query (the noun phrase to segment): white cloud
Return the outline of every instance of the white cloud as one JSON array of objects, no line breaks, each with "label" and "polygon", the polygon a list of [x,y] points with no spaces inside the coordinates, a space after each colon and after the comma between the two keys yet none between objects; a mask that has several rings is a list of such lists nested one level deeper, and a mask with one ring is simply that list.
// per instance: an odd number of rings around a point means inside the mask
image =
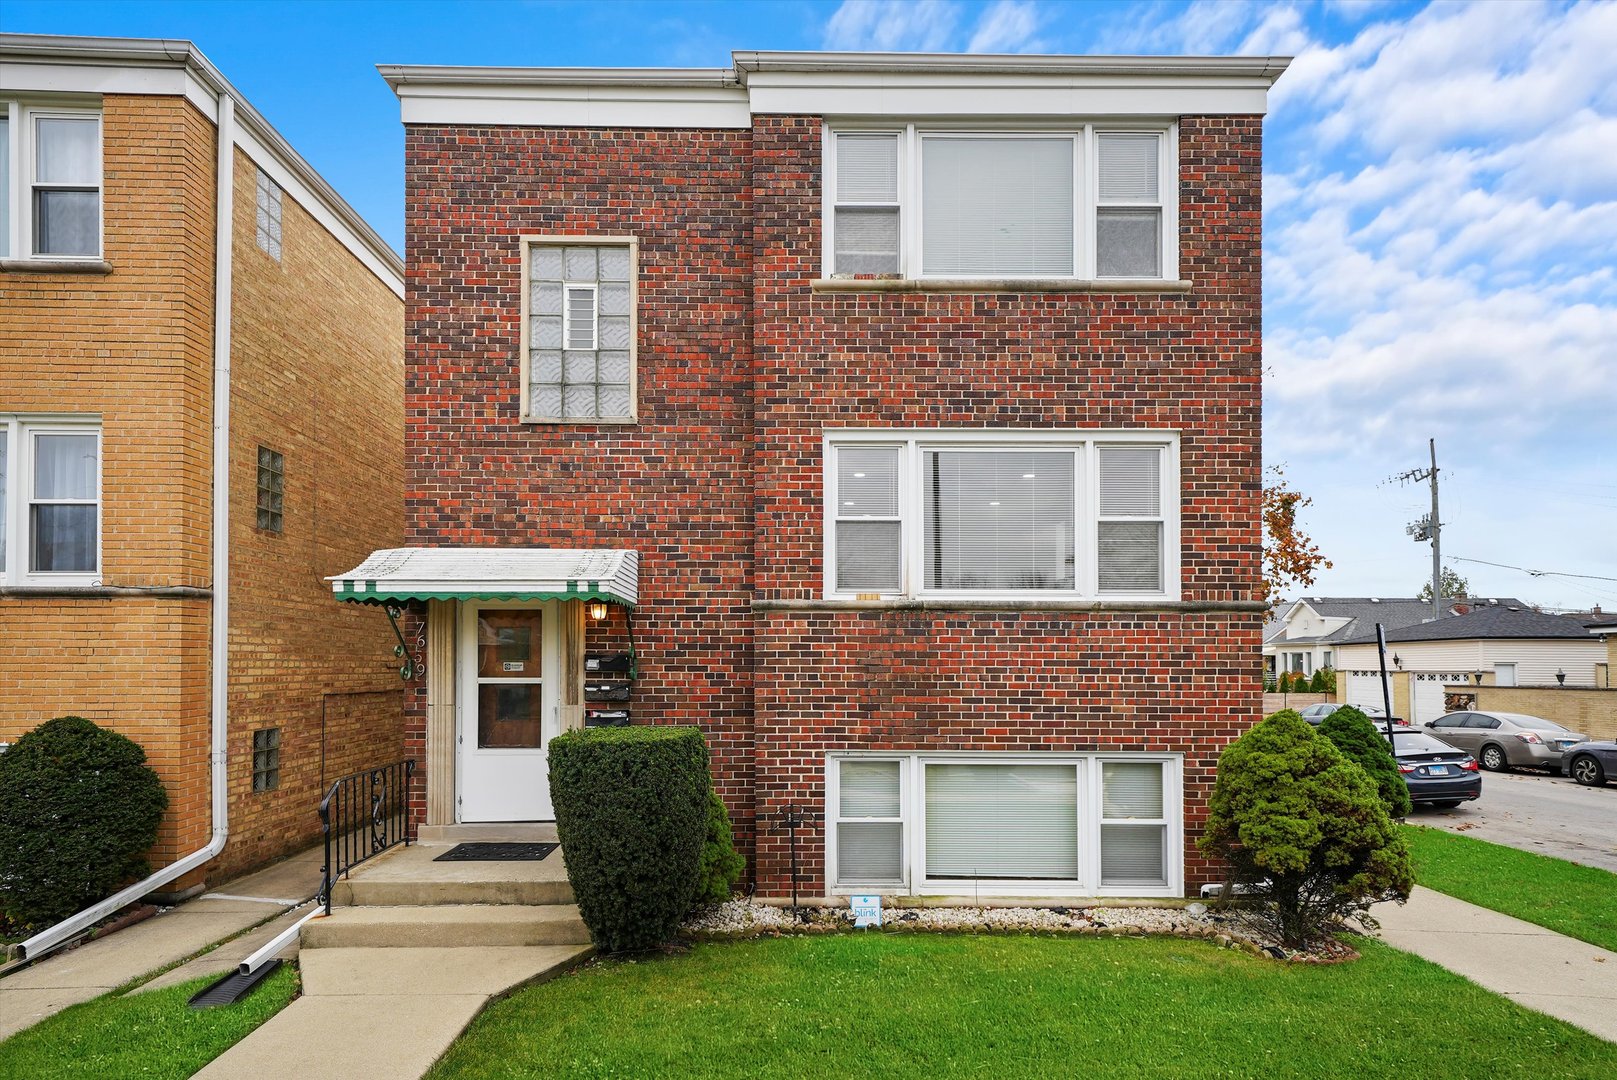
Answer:
[{"label": "white cloud", "polygon": [[824,39],[826,48],[840,50],[909,51],[946,51],[954,38],[959,16],[958,5],[944,0],[845,0],[827,23]]},{"label": "white cloud", "polygon": [[981,15],[967,47],[968,52],[999,53],[1040,51],[1044,46],[1037,36],[1040,24],[1039,12],[1032,0],[998,0]]}]

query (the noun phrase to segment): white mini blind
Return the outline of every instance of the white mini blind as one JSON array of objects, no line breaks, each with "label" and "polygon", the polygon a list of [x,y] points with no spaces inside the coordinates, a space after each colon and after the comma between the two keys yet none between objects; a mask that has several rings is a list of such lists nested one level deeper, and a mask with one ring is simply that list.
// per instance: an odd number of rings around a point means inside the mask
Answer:
[{"label": "white mini blind", "polygon": [[838,762],[837,847],[836,881],[840,885],[860,885],[897,883],[903,881],[902,818],[900,762],[851,759]]},{"label": "white mini blind", "polygon": [[1162,272],[1162,216],[1160,182],[1161,135],[1154,133],[1103,132],[1096,135],[1098,162],[1098,204],[1096,212],[1096,271],[1099,277],[1160,277]]},{"label": "white mini blind", "polygon": [[841,447],[836,450],[836,480],[834,513],[836,520],[836,589],[845,592],[895,593],[902,589],[902,526],[900,520],[900,483],[901,453],[898,447]]},{"label": "white mini blind", "polygon": [[836,136],[834,247],[834,272],[846,274],[885,274],[898,272],[900,247],[898,173],[899,139],[896,134],[845,134]]},{"label": "white mini blind", "polygon": [[1159,172],[1160,136],[1152,133],[1102,133],[1097,135],[1099,166],[1099,195],[1102,202],[1142,202],[1155,203],[1159,197]]},{"label": "white mini blind", "polygon": [[1026,589],[1071,590],[1075,582],[1075,454],[1070,452],[930,451],[923,456],[925,586],[934,589],[1017,590]]},{"label": "white mini blind", "polygon": [[1154,593],[1163,591],[1164,565],[1164,523],[1162,519],[1162,449],[1152,447],[1100,447],[1098,454],[1100,520],[1097,524],[1098,585],[1100,593]]},{"label": "white mini blind", "polygon": [[1108,820],[1127,819],[1157,820],[1163,817],[1163,767],[1158,762],[1102,762],[1103,817]]},{"label": "white mini blind", "polygon": [[993,275],[1070,276],[1074,273],[1074,141],[1067,137],[1031,137],[999,138],[934,136],[922,139],[922,261],[925,274],[975,276]]},{"label": "white mini blind", "polygon": [[839,790],[839,817],[844,818],[897,818],[901,817],[899,763],[895,761],[846,760],[840,763]]},{"label": "white mini blind", "polygon": [[1076,769],[1072,764],[1050,765],[930,764],[925,765],[926,869],[927,878],[1067,881],[1078,876],[1077,846]]},{"label": "white mini blind", "polygon": [[1164,798],[1164,766],[1158,762],[1102,762],[1101,882],[1107,886],[1148,885],[1159,886],[1166,883],[1165,849],[1166,825]]},{"label": "white mini blind", "polygon": [[836,200],[838,204],[892,204],[898,201],[897,179],[898,169],[898,136],[894,134],[844,134],[836,137]]}]

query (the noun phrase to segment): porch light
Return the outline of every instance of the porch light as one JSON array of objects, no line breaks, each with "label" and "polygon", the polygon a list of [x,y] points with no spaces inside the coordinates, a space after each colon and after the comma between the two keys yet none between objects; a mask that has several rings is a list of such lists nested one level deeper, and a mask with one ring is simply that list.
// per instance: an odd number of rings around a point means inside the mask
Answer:
[{"label": "porch light", "polygon": [[1396,668],[1401,669],[1401,659],[1399,655],[1395,653],[1393,657],[1393,661]]},{"label": "porch light", "polygon": [[596,621],[603,621],[607,618],[608,612],[608,605],[606,601],[600,600],[593,600],[588,602],[587,607],[587,613],[590,619]]},{"label": "porch light", "polygon": [[1560,686],[1564,687],[1566,676],[1566,674],[1563,669],[1558,669],[1556,676],[1557,681]]}]

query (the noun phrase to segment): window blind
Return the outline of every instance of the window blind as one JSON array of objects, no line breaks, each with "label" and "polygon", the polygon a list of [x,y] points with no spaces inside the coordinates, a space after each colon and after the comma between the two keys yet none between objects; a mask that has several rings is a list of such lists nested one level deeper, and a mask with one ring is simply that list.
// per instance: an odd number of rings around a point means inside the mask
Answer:
[{"label": "window blind", "polygon": [[[1159,448],[1105,447],[1099,448],[1099,520],[1097,530],[1098,587],[1100,592],[1161,592],[1163,583],[1162,465],[1162,452]],[[1106,520],[1121,518],[1136,520]]]},{"label": "window blind", "polygon": [[1098,162],[1098,203],[1096,225],[1096,273],[1102,277],[1161,277],[1162,223],[1160,172],[1161,135],[1150,133],[1098,133],[1096,139]]},{"label": "window blind", "polygon": [[877,761],[847,760],[840,763],[839,778],[839,816],[843,818],[896,818],[901,817],[899,761]]},{"label": "window blind", "polygon": [[1076,768],[1071,764],[1055,765],[926,764],[924,771],[926,822],[926,873],[929,878],[1022,880],[1074,880],[1077,876]]},{"label": "window blind", "polygon": [[94,255],[100,246],[100,172],[99,121],[91,118],[40,118],[35,121],[33,214],[35,252],[44,255]]},{"label": "window blind", "polygon": [[[9,116],[0,116],[0,257],[8,257],[10,253],[9,247],[10,227],[10,157]],[[0,559],[1,567],[4,559]]]},{"label": "window blind", "polygon": [[1012,275],[1071,276],[1074,271],[1073,228],[1074,197],[1073,142],[1070,138],[1031,137],[1011,138],[928,137],[922,140],[922,258],[924,273],[935,275]]},{"label": "window blind", "polygon": [[1099,195],[1102,202],[1156,202],[1159,197],[1159,171],[1160,135],[1149,133],[1099,133],[1097,137],[1099,163]]},{"label": "window blind", "polygon": [[[1167,881],[1164,860],[1166,825],[1158,823],[1164,818],[1164,767],[1158,762],[1102,762],[1101,872],[1103,885],[1163,884]],[[1145,821],[1151,824],[1116,824],[1120,822]]]},{"label": "window blind", "polygon": [[903,881],[902,852],[902,821],[875,821],[867,819],[902,818],[900,764],[896,761],[845,760],[838,764],[837,880],[839,884],[893,883]]},{"label": "window blind", "polygon": [[872,274],[897,273],[899,266],[898,154],[899,142],[897,134],[850,134],[837,136],[834,238],[834,272],[848,274]]},{"label": "window blind", "polygon": [[928,589],[1072,589],[1075,581],[1074,454],[1070,452],[935,451],[924,454],[924,564]]},{"label": "window blind", "polygon": [[902,589],[899,489],[900,451],[895,447],[843,447],[836,450],[836,586],[839,591],[893,593]]},{"label": "window blind", "polygon": [[836,137],[836,200],[838,204],[892,204],[898,201],[897,179],[898,139],[897,134],[847,134]]},{"label": "window blind", "polygon": [[42,434],[35,436],[33,444],[34,465],[29,527],[30,570],[36,572],[88,572],[96,570],[99,507],[97,503],[98,441],[94,434]]},{"label": "window blind", "polygon": [[1160,819],[1163,815],[1163,768],[1158,762],[1102,762],[1103,816],[1107,820],[1126,819]]}]

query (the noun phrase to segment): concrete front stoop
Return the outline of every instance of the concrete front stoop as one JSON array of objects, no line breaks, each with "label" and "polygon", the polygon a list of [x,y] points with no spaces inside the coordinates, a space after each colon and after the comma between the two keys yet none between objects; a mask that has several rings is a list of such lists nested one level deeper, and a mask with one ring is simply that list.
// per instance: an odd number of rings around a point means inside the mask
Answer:
[{"label": "concrete front stoop", "polygon": [[514,989],[570,969],[593,953],[588,931],[578,914],[560,850],[537,862],[436,862],[437,857],[459,842],[553,839],[553,826],[528,826],[515,836],[508,827],[455,827],[425,830],[422,843],[389,851],[359,866],[333,889],[333,913],[305,922],[301,934],[302,996],[199,1073],[200,1077],[251,1080],[354,1074],[405,1078],[422,1076],[491,1000]]}]

